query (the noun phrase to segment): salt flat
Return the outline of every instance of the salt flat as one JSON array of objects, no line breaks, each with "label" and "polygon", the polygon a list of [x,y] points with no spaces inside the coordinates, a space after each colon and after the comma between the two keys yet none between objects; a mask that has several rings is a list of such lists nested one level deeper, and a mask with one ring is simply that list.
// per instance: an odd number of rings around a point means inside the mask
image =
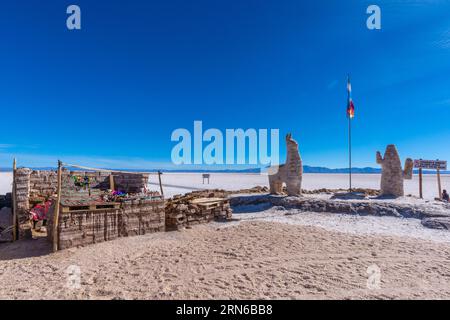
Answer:
[{"label": "salt flat", "polygon": [[8,172],[0,172],[0,195],[7,194],[5,193],[11,192],[12,186],[12,173]]},{"label": "salt flat", "polygon": [[[257,186],[268,186],[268,180],[267,175],[257,174],[217,173],[211,173],[210,184],[202,184],[202,173],[164,173],[162,177],[165,195],[167,197],[188,192],[195,190],[210,189],[215,189],[236,190],[250,188]],[[302,186],[303,189],[311,190],[325,188],[331,189],[348,188],[348,174],[304,174]],[[352,177],[352,183],[354,188],[364,188],[379,189],[381,176],[380,174],[354,174]],[[437,180],[435,175],[424,175],[423,186],[424,184],[424,199],[433,199],[438,196]],[[419,195],[418,175],[414,175],[413,180],[405,180],[405,194]],[[443,189],[450,189],[450,175],[441,175]],[[151,175],[150,180],[150,185],[152,189],[157,189],[157,177]]]},{"label": "salt flat", "polygon": [[[236,190],[250,188],[257,186],[268,186],[268,179],[266,175],[260,174],[224,173],[211,173],[210,184],[202,184],[202,173],[164,173],[162,176],[165,196],[170,197],[176,194],[182,194],[196,190],[211,189],[215,189]],[[303,189],[311,190],[323,188],[335,189],[342,188],[348,188],[348,174],[304,174],[302,186]],[[379,189],[380,179],[380,174],[354,174],[352,177],[353,187]],[[438,196],[436,175],[424,175],[424,199],[433,199]],[[0,194],[4,194],[11,191],[12,173],[6,172],[0,172]],[[405,194],[419,195],[418,179],[418,175],[414,175],[413,180],[405,180]],[[442,175],[442,185],[443,189],[450,189],[450,175]],[[151,175],[149,184],[151,189],[158,190],[158,180],[157,176]]]}]

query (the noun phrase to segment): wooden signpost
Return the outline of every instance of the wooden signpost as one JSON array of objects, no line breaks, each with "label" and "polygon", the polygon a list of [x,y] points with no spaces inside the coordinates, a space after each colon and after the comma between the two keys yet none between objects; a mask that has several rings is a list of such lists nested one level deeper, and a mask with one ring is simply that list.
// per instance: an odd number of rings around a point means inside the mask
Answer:
[{"label": "wooden signpost", "polygon": [[447,170],[447,161],[435,160],[429,160],[417,159],[419,160],[414,160],[414,168],[418,168],[419,170],[419,192],[420,198],[423,198],[423,179],[422,175],[423,173],[423,169],[428,169],[435,170],[437,171],[438,193],[439,193],[437,198],[442,199],[442,195],[441,178],[440,171],[443,170]]},{"label": "wooden signpost", "polygon": [[440,170],[438,166],[437,168],[437,175],[438,187],[439,199],[443,200],[442,199],[442,194],[441,181]]},{"label": "wooden signpost", "polygon": [[63,166],[62,162],[58,160],[58,169],[57,174],[58,172],[57,180],[58,184],[57,189],[57,198],[54,209],[53,226],[53,252],[56,252],[58,250],[59,230],[59,216],[61,199],[62,179],[62,166]]},{"label": "wooden signpost", "polygon": [[210,174],[202,174],[203,184],[205,184],[205,180],[207,180],[208,184],[210,183]]},{"label": "wooden signpost", "polygon": [[161,178],[162,172],[160,171],[158,171],[158,174],[159,184],[161,196],[165,197],[164,196],[164,195],[162,183]]},{"label": "wooden signpost", "polygon": [[13,242],[17,240],[18,238],[17,229],[18,231],[18,227],[17,220],[18,222],[17,215],[16,195],[16,182],[15,178],[17,166],[16,158],[14,158],[13,163],[13,175],[12,194],[12,201],[13,221],[13,225],[12,234],[13,232],[12,240]]},{"label": "wooden signpost", "polygon": [[114,191],[115,190],[114,177],[112,173],[109,176],[109,178],[110,190]]}]

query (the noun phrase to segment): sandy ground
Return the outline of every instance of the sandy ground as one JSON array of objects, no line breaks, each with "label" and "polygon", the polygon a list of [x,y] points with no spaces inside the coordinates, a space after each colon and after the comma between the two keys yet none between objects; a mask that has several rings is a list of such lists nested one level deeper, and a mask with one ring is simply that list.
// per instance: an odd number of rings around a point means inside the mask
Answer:
[{"label": "sandy ground", "polygon": [[[247,221],[237,224],[223,224],[215,223],[196,227],[179,232],[171,232],[121,239],[82,248],[75,248],[48,255],[48,247],[44,241],[39,240],[9,244],[0,247],[0,298],[5,299],[177,299],[271,299],[285,298],[292,299],[333,299],[450,298],[450,247],[445,244],[404,237],[378,236],[343,233],[312,227],[274,222]],[[80,273],[79,287],[73,277],[68,274],[68,270],[75,270],[73,265],[78,266]],[[36,257],[22,257],[30,253],[30,244]],[[378,268],[380,272],[375,278],[372,272]],[[367,281],[380,278],[379,287],[377,281]]]}]

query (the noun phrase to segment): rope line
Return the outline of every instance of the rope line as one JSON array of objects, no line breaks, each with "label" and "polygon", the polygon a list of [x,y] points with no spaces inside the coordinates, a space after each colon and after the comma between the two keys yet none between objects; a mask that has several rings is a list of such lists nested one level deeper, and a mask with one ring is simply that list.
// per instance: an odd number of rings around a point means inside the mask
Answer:
[{"label": "rope line", "polygon": [[116,170],[112,170],[93,168],[84,166],[62,163],[62,166],[67,167],[69,167],[81,169],[93,171],[103,172],[118,173],[137,174],[142,174],[159,175],[159,172],[135,172]]}]

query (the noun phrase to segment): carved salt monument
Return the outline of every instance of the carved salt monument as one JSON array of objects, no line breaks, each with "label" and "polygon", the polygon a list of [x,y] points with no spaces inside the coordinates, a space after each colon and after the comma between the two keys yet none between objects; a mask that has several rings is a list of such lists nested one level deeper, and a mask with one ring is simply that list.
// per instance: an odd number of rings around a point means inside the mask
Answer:
[{"label": "carved salt monument", "polygon": [[376,158],[377,163],[382,166],[381,187],[381,195],[398,197],[404,195],[404,190],[403,179],[412,179],[413,161],[410,157],[405,160],[405,167],[403,171],[402,168],[400,158],[397,150],[395,145],[388,145],[384,154],[384,158],[382,158],[380,153],[381,152],[377,151]]},{"label": "carved salt monument", "polygon": [[303,174],[302,162],[298,148],[298,143],[292,139],[292,135],[288,134],[286,137],[287,151],[287,159],[285,164],[283,165],[271,167],[269,170],[269,176],[270,194],[281,194],[282,192],[283,183],[285,183],[287,188],[287,192],[289,196],[299,196],[301,192],[302,172]]}]

